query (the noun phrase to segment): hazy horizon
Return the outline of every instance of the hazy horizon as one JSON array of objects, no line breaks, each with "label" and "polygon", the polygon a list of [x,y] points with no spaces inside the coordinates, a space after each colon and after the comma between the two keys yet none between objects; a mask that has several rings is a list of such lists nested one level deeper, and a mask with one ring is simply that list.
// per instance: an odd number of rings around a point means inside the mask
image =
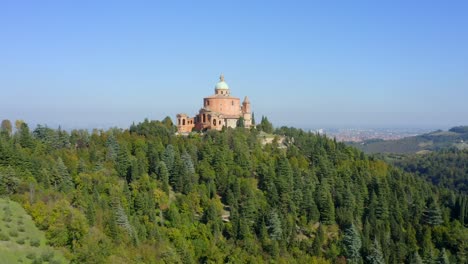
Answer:
[{"label": "hazy horizon", "polygon": [[237,2],[158,3],[150,1],[136,4],[115,2],[5,1],[0,4],[0,33],[4,41],[0,42],[0,119],[22,119],[31,124],[45,124],[51,127],[61,126],[65,128],[118,127],[126,128],[133,122],[141,122],[145,119],[160,120],[169,115],[174,121],[176,113],[195,114],[202,105],[203,97],[211,95],[220,73],[224,73],[233,95],[241,98],[249,96],[257,121],[265,114],[277,128],[284,125],[305,128],[412,128],[445,129],[460,125],[468,125],[468,19],[468,3],[463,1],[433,3],[400,1],[380,2],[364,1],[338,4],[327,2]]}]

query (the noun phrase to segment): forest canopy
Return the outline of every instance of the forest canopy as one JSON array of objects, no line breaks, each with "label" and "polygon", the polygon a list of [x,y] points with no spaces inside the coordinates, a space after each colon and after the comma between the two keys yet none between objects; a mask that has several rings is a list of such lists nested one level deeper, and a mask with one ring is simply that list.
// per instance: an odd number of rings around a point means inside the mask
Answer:
[{"label": "forest canopy", "polygon": [[[374,263],[430,263],[441,260],[466,264],[468,244],[468,207],[466,195],[432,185],[412,173],[405,172],[354,148],[324,136],[293,128],[283,127],[274,129],[265,116],[257,129],[227,129],[185,136],[175,135],[175,129],[169,117],[161,121],[146,120],[127,129],[87,130],[68,131],[41,126],[32,129],[24,122],[17,122],[14,132],[10,120],[2,122],[0,134],[0,194],[20,202],[41,230],[45,231],[50,245],[64,249],[71,261],[77,263]],[[273,132],[275,139],[270,143],[264,143],[264,134]]]}]

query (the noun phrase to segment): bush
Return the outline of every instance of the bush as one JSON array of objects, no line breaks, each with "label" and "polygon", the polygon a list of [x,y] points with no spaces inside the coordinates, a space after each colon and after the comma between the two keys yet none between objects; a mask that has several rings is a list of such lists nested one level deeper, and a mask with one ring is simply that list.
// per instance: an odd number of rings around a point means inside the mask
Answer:
[{"label": "bush", "polygon": [[19,228],[18,226],[18,231],[21,232],[25,232],[25,230],[24,226],[20,226]]},{"label": "bush", "polygon": [[31,239],[30,241],[30,245],[34,247],[39,247],[40,245],[40,240],[38,239]]},{"label": "bush", "polygon": [[9,236],[8,235],[4,233],[0,233],[0,241],[8,241],[9,240]]},{"label": "bush", "polygon": [[19,223],[17,224],[21,226],[25,224],[24,223],[22,219],[20,219],[16,222]]},{"label": "bush", "polygon": [[52,260],[54,256],[54,252],[49,250],[44,252],[41,255],[41,259],[44,261],[48,261]]},{"label": "bush", "polygon": [[21,239],[16,240],[17,243],[23,245],[25,243],[25,239],[23,238],[19,238]]},{"label": "bush", "polygon": [[10,230],[9,235],[12,237],[18,237],[18,232],[15,230]]},{"label": "bush", "polygon": [[44,262],[39,258],[37,258],[33,260],[32,263],[33,264],[40,264]]},{"label": "bush", "polygon": [[36,258],[36,254],[33,252],[31,252],[27,254],[26,257],[26,258],[31,259],[31,260]]},{"label": "bush", "polygon": [[49,264],[60,264],[62,263],[58,260],[52,259],[54,260],[49,261]]}]

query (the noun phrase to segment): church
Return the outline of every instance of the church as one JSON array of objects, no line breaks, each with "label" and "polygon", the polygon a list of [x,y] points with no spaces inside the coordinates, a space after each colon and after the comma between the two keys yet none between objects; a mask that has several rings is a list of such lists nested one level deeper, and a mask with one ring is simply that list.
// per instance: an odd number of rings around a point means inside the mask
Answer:
[{"label": "church", "polygon": [[241,105],[240,98],[232,96],[228,85],[225,81],[222,74],[219,81],[215,86],[215,91],[214,95],[203,98],[203,107],[200,109],[198,114],[193,117],[190,117],[186,114],[181,113],[177,115],[177,127],[179,133],[188,133],[194,131],[202,131],[210,129],[220,130],[224,127],[228,127],[235,128],[239,122],[243,122],[244,127],[249,128],[252,124],[252,118],[251,107],[247,95]]}]

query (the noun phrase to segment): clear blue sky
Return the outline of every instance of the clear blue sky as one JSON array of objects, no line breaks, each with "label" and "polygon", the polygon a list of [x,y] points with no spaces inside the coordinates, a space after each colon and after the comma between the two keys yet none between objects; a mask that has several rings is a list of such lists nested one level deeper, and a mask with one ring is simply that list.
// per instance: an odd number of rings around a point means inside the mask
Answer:
[{"label": "clear blue sky", "polygon": [[69,127],[117,126],[126,127],[145,118],[160,119],[181,112],[193,114],[201,107],[203,96],[211,95],[220,73],[224,73],[233,94],[242,98],[248,94],[257,119],[266,114],[276,126],[289,125],[304,127],[446,127],[468,123],[468,1],[166,1],[39,1],[3,0],[0,4],[0,119],[23,119],[29,123]]}]

